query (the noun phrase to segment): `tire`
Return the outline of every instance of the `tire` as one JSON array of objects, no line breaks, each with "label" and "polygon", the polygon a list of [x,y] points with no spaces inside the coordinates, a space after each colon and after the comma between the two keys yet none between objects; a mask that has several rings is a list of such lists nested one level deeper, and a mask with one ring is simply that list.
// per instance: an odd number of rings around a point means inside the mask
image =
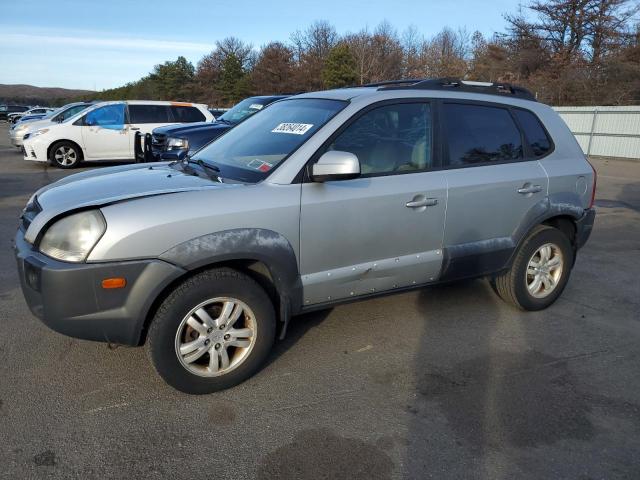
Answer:
[{"label": "tire", "polygon": [[[152,321],[147,335],[147,351],[158,374],[170,385],[180,391],[190,394],[206,394],[232,387],[251,377],[262,367],[274,343],[276,327],[276,319],[273,305],[267,294],[258,283],[248,276],[228,268],[206,270],[186,280],[175,288],[162,303]],[[233,307],[227,308],[229,303],[233,303]]]},{"label": "tire", "polygon": [[[569,279],[574,258],[574,251],[570,242],[566,235],[558,229],[544,225],[536,226],[519,248],[510,269],[504,273],[495,277],[491,283],[497,294],[505,301],[523,310],[532,311],[542,310],[553,304],[563,291]],[[550,252],[549,259],[545,261],[546,252]],[[560,262],[561,266],[559,270],[555,262]]]},{"label": "tire", "polygon": [[61,141],[56,143],[50,148],[49,155],[49,160],[50,164],[63,169],[68,169],[77,167],[82,162],[82,151],[77,145],[69,141]]}]

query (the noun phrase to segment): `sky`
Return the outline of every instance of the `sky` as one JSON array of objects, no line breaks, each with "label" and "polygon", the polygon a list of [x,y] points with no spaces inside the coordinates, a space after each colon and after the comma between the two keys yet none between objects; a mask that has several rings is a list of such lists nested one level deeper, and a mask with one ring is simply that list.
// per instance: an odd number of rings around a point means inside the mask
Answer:
[{"label": "sky", "polygon": [[0,84],[29,84],[39,86],[99,90],[119,86],[144,76],[157,64],[183,55],[195,65],[201,57],[213,50],[216,41],[229,36],[236,36],[258,48],[271,40],[287,41],[293,31],[305,29],[316,20],[328,20],[340,34],[358,31],[367,26],[370,30],[386,19],[400,32],[413,25],[428,38],[446,26],[480,32],[490,35],[505,28],[504,13],[517,11],[519,0],[493,0],[486,2],[475,0],[298,0],[260,1],[238,0],[227,1],[205,0],[101,0],[0,0]]}]

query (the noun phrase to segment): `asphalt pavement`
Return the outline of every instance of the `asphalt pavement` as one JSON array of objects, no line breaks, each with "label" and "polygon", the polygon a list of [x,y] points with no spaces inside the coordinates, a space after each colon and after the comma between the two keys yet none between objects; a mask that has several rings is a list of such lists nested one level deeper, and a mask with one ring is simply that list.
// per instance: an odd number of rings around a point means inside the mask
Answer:
[{"label": "asphalt pavement", "polygon": [[153,371],[144,348],[108,348],[105,344],[76,340],[52,332],[29,313],[20,290],[11,246],[19,214],[31,194],[39,187],[72,173],[25,161],[9,143],[6,125],[0,125],[0,478],[347,479],[640,479],[640,161],[593,159],[598,172],[597,217],[592,238],[579,255],[567,289],[554,306],[542,312],[522,313],[501,302],[482,279],[355,303],[293,319],[287,339],[278,343],[266,366],[258,375],[236,388],[207,396],[189,396],[170,389]]}]

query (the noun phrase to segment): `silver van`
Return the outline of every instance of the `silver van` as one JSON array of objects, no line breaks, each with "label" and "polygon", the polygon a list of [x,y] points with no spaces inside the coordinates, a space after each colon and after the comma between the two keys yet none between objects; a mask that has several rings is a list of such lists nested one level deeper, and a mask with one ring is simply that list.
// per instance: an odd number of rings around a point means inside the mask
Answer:
[{"label": "silver van", "polygon": [[187,393],[206,393],[233,386],[253,375],[263,364],[277,335],[282,338],[293,315],[342,303],[463,278],[488,277],[499,297],[523,310],[540,310],[554,303],[566,285],[579,248],[588,240],[594,221],[595,173],[568,128],[551,108],[537,102],[527,90],[509,85],[443,79],[393,82],[298,95],[274,103],[187,158],[171,162],[120,166],[74,174],[36,191],[23,212],[14,244],[24,295],[33,313],[52,329],[73,337],[131,345],[146,345],[157,372],[172,386]]}]

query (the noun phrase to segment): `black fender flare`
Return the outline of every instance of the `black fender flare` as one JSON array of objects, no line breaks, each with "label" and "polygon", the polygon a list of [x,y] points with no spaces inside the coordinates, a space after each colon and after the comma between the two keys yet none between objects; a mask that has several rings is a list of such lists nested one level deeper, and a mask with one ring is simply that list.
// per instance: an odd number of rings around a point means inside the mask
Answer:
[{"label": "black fender flare", "polygon": [[211,233],[191,239],[176,245],[159,256],[159,258],[189,271],[213,264],[231,261],[245,260],[258,261],[264,264],[268,269],[280,299],[279,319],[284,323],[281,333],[281,338],[285,335],[290,316],[301,310],[302,302],[302,285],[298,267],[297,257],[291,244],[284,236],[272,230],[257,228],[238,228]]}]

